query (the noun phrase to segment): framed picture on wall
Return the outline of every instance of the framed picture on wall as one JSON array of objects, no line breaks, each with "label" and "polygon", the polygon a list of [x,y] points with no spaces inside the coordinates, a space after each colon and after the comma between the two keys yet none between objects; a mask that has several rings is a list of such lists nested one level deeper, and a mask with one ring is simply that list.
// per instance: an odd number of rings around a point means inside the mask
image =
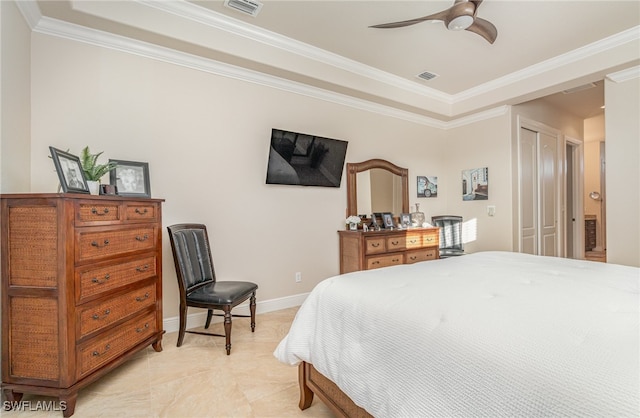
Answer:
[{"label": "framed picture on wall", "polygon": [[488,200],[488,167],[480,168],[464,170],[462,172],[462,193],[463,201],[482,200]]},{"label": "framed picture on wall", "polygon": [[424,197],[428,198],[433,197],[437,197],[437,176],[417,176],[417,197],[419,198]]},{"label": "framed picture on wall", "polygon": [[50,146],[49,148],[59,179],[61,188],[64,193],[89,193],[89,189],[82,168],[79,157]]},{"label": "framed picture on wall", "polygon": [[116,186],[118,195],[130,197],[151,197],[150,187],[149,168],[148,163],[144,162],[117,160],[110,159],[109,162],[113,162],[117,163],[117,167],[110,172],[110,184]]}]

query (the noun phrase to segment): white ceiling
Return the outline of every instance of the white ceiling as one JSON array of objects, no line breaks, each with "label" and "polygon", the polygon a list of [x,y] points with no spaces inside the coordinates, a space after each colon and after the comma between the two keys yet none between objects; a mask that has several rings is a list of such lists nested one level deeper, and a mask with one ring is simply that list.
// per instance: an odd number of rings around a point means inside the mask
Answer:
[{"label": "white ceiling", "polygon": [[[370,25],[409,19],[436,13],[451,6],[454,1],[339,0],[266,1],[257,17],[251,17],[224,6],[223,1],[47,1],[33,2],[31,10],[23,5],[20,10],[30,10],[33,30],[56,34],[64,24],[70,23],[145,42],[152,47],[158,46],[282,80],[289,80],[317,91],[325,91],[425,118],[448,121],[478,112],[542,97],[584,118],[597,115],[604,100],[602,79],[609,73],[636,66],[640,63],[640,1],[485,0],[479,7],[478,16],[490,21],[498,28],[498,37],[493,45],[470,31],[448,31],[441,22],[426,22],[398,29],[372,29]],[[595,88],[568,95],[558,91],[596,81]],[[426,82],[415,77],[424,70],[436,74],[436,78]]]}]

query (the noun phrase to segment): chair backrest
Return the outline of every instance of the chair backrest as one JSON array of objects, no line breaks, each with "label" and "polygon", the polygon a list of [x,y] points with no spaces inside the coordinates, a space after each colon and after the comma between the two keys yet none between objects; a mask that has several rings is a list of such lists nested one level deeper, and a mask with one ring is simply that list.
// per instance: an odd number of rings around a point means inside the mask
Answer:
[{"label": "chair backrest", "polygon": [[462,229],[463,218],[460,216],[450,215],[432,216],[432,225],[440,227],[440,249],[448,249],[463,250]]},{"label": "chair backrest", "polygon": [[187,295],[197,288],[216,281],[210,249],[207,231],[205,225],[199,224],[178,224],[167,227],[169,234],[180,291],[182,294]]}]

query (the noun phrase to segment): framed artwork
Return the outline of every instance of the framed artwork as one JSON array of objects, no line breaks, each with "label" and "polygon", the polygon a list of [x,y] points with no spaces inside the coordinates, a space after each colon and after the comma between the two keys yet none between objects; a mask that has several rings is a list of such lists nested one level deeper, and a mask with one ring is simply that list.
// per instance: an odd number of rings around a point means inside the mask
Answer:
[{"label": "framed artwork", "polygon": [[462,172],[462,193],[463,201],[482,200],[488,200],[488,167],[480,168],[464,170]]},{"label": "framed artwork", "polygon": [[411,214],[409,213],[402,213],[400,216],[400,223],[403,228],[406,228],[412,225],[411,218]]},{"label": "framed artwork", "polygon": [[383,213],[382,216],[384,228],[390,228],[394,227],[393,216],[391,213]]},{"label": "framed artwork", "polygon": [[421,198],[422,197],[437,197],[437,176],[417,176],[417,197]]},{"label": "framed artwork", "polygon": [[114,160],[110,159],[109,162],[113,162],[117,163],[117,167],[110,172],[110,184],[116,187],[118,195],[132,197],[151,197],[150,187],[149,168],[148,163],[144,162],[140,162],[119,160]]},{"label": "framed artwork", "polygon": [[89,193],[89,189],[82,168],[79,157],[50,146],[49,148],[59,179],[62,190],[65,193]]}]

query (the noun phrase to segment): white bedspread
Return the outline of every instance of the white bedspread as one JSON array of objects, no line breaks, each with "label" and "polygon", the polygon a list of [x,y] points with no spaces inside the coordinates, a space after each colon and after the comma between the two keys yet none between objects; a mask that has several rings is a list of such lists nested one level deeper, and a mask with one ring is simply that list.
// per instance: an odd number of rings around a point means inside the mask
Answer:
[{"label": "white bedspread", "polygon": [[502,252],[485,252],[458,257],[336,276],[318,284],[298,311],[289,333],[273,353],[282,362],[293,365],[305,360],[337,384],[357,404],[376,417],[557,417],[561,416],[640,417],[639,380],[639,305],[640,269],[609,264]]}]

